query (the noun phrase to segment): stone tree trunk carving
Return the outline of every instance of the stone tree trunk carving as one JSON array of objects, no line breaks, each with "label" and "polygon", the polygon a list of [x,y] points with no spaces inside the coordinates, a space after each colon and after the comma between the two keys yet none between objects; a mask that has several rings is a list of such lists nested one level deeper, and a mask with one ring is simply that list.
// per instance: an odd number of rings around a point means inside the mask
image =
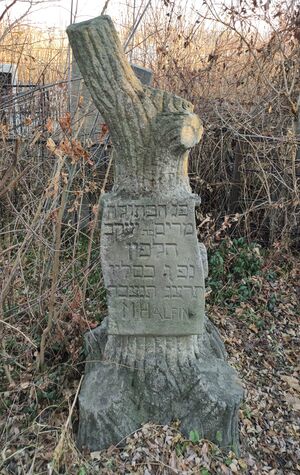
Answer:
[{"label": "stone tree trunk carving", "polygon": [[199,198],[191,193],[187,172],[188,150],[201,139],[202,126],[190,103],[169,93],[143,86],[135,76],[126,58],[111,19],[105,15],[89,21],[73,25],[68,28],[68,35],[75,58],[96,105],[109,127],[115,150],[115,179],[113,191],[104,195],[102,204],[101,245],[102,268],[108,296],[108,317],[101,326],[86,336],[88,354],[85,377],[79,398],[80,405],[79,445],[95,450],[116,443],[148,420],[163,424],[179,419],[186,434],[195,429],[202,436],[226,446],[236,447],[238,443],[237,416],[242,390],[235,372],[226,362],[226,353],[217,331],[204,315],[204,281],[207,270],[206,249],[197,242],[194,210]]}]

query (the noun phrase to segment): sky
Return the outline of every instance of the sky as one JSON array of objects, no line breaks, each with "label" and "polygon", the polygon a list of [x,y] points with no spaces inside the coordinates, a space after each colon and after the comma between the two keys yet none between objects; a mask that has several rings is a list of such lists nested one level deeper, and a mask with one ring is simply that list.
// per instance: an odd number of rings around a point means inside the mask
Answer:
[{"label": "sky", "polygon": [[[17,0],[15,5],[9,11],[11,20],[18,18],[25,12],[30,1],[36,4],[31,9],[30,14],[26,16],[26,23],[43,28],[58,28],[64,30],[71,22],[71,10],[73,9],[73,22],[83,21],[94,17],[100,15],[106,2],[108,3],[105,13],[111,16],[116,24],[122,24],[122,13],[128,12],[128,5],[136,5],[136,12],[142,4],[142,10],[149,0]],[[176,4],[183,7],[188,6],[187,10],[191,13],[193,9],[203,5],[203,1],[197,0],[177,0]],[[10,4],[12,0],[0,0],[0,17],[6,5]],[[252,23],[263,33],[265,26],[261,21]],[[217,8],[219,0],[212,4]],[[162,3],[164,0],[156,0]],[[229,3],[236,0],[228,0]],[[155,0],[151,1],[155,4]]]},{"label": "sky", "polygon": [[[45,27],[55,27],[65,29],[71,22],[71,14],[72,2],[73,4],[73,15],[76,11],[76,18],[73,18],[76,22],[83,21],[96,16],[100,15],[105,4],[105,0],[51,0],[47,1],[43,0],[44,3],[35,5],[31,10],[30,15],[26,17],[26,21],[38,26]],[[126,1],[109,0],[109,1],[106,13],[110,15],[116,20],[120,20],[120,14],[124,6]],[[28,2],[25,0],[18,0],[14,6],[10,10],[10,15],[11,19],[15,19],[19,17],[25,12],[28,7]],[[0,0],[0,15],[7,4],[11,3],[11,0]]]}]

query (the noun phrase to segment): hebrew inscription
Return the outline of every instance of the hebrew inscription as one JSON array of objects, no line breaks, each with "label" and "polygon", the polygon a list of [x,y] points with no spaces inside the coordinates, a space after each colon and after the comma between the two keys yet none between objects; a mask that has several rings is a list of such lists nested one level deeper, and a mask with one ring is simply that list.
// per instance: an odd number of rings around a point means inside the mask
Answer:
[{"label": "hebrew inscription", "polygon": [[102,234],[102,261],[109,263],[103,270],[108,295],[109,321],[109,333],[123,335],[182,335],[197,334],[201,333],[204,314],[204,271],[196,236],[194,213],[194,199],[184,203],[176,202],[156,202],[152,199],[143,198],[135,201],[115,201],[111,203],[109,199],[104,200],[101,234]]}]

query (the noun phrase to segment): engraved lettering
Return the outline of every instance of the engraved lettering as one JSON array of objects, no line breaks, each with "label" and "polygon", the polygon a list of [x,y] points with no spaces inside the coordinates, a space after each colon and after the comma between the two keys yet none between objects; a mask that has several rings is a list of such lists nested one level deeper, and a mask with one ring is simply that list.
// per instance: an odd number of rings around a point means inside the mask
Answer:
[{"label": "engraved lettering", "polygon": [[146,206],[145,212],[145,216],[148,217],[157,217],[157,211],[158,211],[156,206],[154,205],[150,205]]},{"label": "engraved lettering", "polygon": [[150,244],[142,243],[144,244],[140,244],[140,251],[139,256],[142,257],[150,257],[151,253],[151,249]]},{"label": "engraved lettering", "polygon": [[150,307],[148,302],[142,302],[140,305],[140,317],[143,318],[149,318],[150,314]]},{"label": "engraved lettering", "polygon": [[152,298],[156,297],[156,287],[154,286],[147,286],[145,287],[146,295],[146,296]]},{"label": "engraved lettering", "polygon": [[[146,322],[151,320],[157,322],[159,335],[159,325],[169,321],[178,323],[187,327],[192,323],[197,332],[197,326],[195,322],[202,318],[203,307],[199,303],[203,297],[203,281],[201,263],[197,263],[197,254],[188,252],[184,236],[195,236],[195,230],[193,208],[184,203],[136,203],[131,201],[109,206],[103,222],[103,235],[106,239],[104,249],[110,249],[110,261],[106,269],[106,282],[109,306],[115,309],[111,314],[111,318],[116,320],[116,328],[122,328],[117,321],[118,317],[132,328],[135,321]],[[120,259],[119,252],[124,249]]]},{"label": "engraved lettering", "polygon": [[180,205],[179,203],[178,208],[178,216],[188,216],[188,206],[184,204]]},{"label": "engraved lettering", "polygon": [[167,243],[165,244],[166,248],[166,254],[168,255],[172,255],[173,252],[173,255],[177,256],[178,255],[177,244],[175,243]]},{"label": "engraved lettering", "polygon": [[165,233],[165,225],[163,223],[159,223],[155,225],[155,234],[158,235],[164,235]]},{"label": "engraved lettering", "polygon": [[133,265],[132,270],[133,268],[133,277],[143,277],[143,266],[141,265]]},{"label": "engraved lettering", "polygon": [[147,278],[154,278],[155,274],[155,267],[152,265],[145,265],[144,268],[144,277]]},{"label": "engraved lettering", "polygon": [[165,318],[165,309],[166,308],[162,307],[154,306],[152,312],[154,318],[163,319]]},{"label": "engraved lettering", "polygon": [[120,286],[118,287],[117,288],[117,296],[120,297],[124,297],[128,296],[128,286]]}]

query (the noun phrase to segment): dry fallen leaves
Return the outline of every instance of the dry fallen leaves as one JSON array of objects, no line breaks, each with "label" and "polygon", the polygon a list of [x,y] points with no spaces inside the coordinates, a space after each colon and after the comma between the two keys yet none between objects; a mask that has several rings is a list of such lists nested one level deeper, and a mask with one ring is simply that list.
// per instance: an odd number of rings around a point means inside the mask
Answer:
[{"label": "dry fallen leaves", "polygon": [[[172,427],[147,424],[123,441],[123,445],[91,453],[80,454],[75,446],[75,435],[69,432],[64,449],[61,473],[67,475],[125,474],[152,475],[213,475],[217,474],[278,475],[295,475],[300,472],[299,412],[300,408],[299,385],[299,318],[298,273],[292,269],[288,275],[278,268],[276,280],[261,279],[259,292],[246,302],[242,302],[234,313],[223,306],[211,306],[208,313],[219,329],[226,344],[231,363],[237,368],[246,389],[245,398],[240,411],[241,454],[227,453],[220,450],[208,441],[193,443],[184,437],[175,423]],[[72,303],[64,320],[56,323],[56,342],[63,343],[70,356],[66,366],[54,357],[44,375],[37,375],[35,369],[35,349],[28,346],[20,334],[14,336],[18,341],[18,350],[14,355],[20,377],[15,387],[3,386],[0,401],[5,410],[0,415],[0,424],[2,429],[0,475],[9,475],[23,473],[49,474],[54,450],[68,416],[68,401],[78,385],[81,344],[80,333],[83,326],[89,323],[81,313],[81,299],[79,290],[74,287]],[[18,324],[20,330],[34,338],[35,327],[31,328],[24,317]],[[266,308],[270,297],[275,291],[278,297],[272,311]],[[264,320],[263,328],[256,325],[256,321],[251,321],[259,314]],[[65,371],[74,364],[72,376]],[[76,417],[74,417],[74,433],[76,430]],[[300,266],[297,260],[295,267]]]}]

